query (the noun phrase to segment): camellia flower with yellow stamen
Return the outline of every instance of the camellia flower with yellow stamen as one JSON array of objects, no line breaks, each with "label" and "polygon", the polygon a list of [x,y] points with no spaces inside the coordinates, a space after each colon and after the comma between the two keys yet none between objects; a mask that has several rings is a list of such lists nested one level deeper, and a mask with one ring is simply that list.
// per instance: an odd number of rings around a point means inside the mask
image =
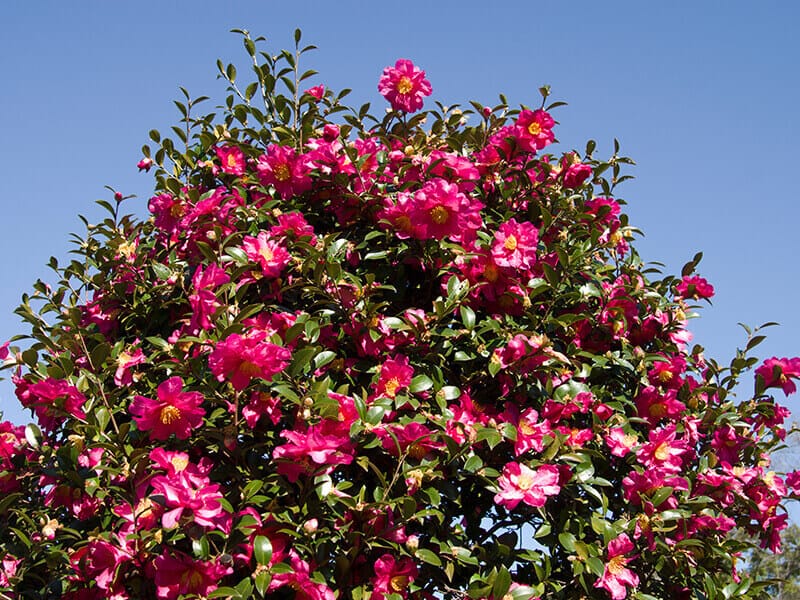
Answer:
[{"label": "camellia flower with yellow stamen", "polygon": [[413,559],[406,557],[397,559],[390,554],[386,553],[376,560],[374,566],[375,575],[372,580],[373,590],[370,600],[382,600],[387,594],[398,594],[404,598],[408,596],[408,588],[418,575],[418,568]]},{"label": "camellia flower with yellow stamen", "polygon": [[530,270],[536,263],[536,254],[538,239],[538,228],[528,221],[518,222],[512,218],[500,226],[494,237],[494,241],[491,249],[493,261],[499,266]]},{"label": "camellia flower with yellow stamen", "polygon": [[555,137],[552,131],[555,122],[551,116],[545,110],[539,109],[534,111],[526,110],[521,111],[517,120],[515,128],[516,140],[519,147],[530,152],[534,152],[540,150],[554,141]]},{"label": "camellia flower with yellow stamen", "polygon": [[309,175],[310,167],[306,156],[297,154],[293,147],[273,144],[267,147],[265,154],[259,157],[256,165],[259,181],[265,186],[273,186],[282,199],[286,200],[307,191],[311,188],[312,181]]},{"label": "camellia flower with yellow stamen", "polygon": [[607,552],[607,560],[603,575],[599,580],[595,582],[594,587],[606,589],[614,600],[623,600],[627,595],[626,586],[635,587],[639,585],[639,577],[625,565],[633,559],[624,555],[634,549],[634,545],[627,535],[623,533],[609,542]]},{"label": "camellia flower with yellow stamen", "polygon": [[279,277],[289,262],[291,257],[285,248],[275,241],[269,238],[268,233],[261,231],[257,237],[245,236],[243,240],[242,247],[248,258],[260,265],[262,273],[265,277],[274,278]]},{"label": "camellia flower with yellow stamen", "polygon": [[428,96],[432,93],[431,83],[425,78],[425,72],[406,59],[398,59],[393,67],[386,67],[383,72],[378,84],[379,93],[384,96],[394,109],[408,113],[414,112],[422,108],[423,102],[423,97]]},{"label": "camellia flower with yellow stamen", "polygon": [[410,385],[414,370],[409,364],[409,360],[406,356],[398,355],[393,358],[387,359],[381,366],[378,381],[376,385],[376,390],[375,397],[385,397],[394,398],[401,391],[405,389]]},{"label": "camellia flower with yellow stamen", "polygon": [[245,173],[246,165],[246,158],[243,152],[238,148],[234,146],[223,146],[214,148],[216,154],[220,161],[222,171],[229,174],[240,176]]},{"label": "camellia flower with yellow stamen", "polygon": [[137,395],[131,404],[129,410],[141,431],[148,431],[152,440],[167,440],[173,432],[178,439],[187,439],[190,435],[192,430],[200,426],[206,411],[201,407],[204,397],[198,392],[183,392],[183,378],[176,376],[168,379],[157,387],[157,400]]},{"label": "camellia flower with yellow stamen", "polygon": [[559,468],[553,465],[544,465],[535,470],[516,462],[510,462],[505,465],[501,476],[498,480],[499,490],[494,499],[497,504],[501,504],[512,510],[521,502],[536,507],[541,507],[545,505],[547,497],[557,495],[561,489]]}]

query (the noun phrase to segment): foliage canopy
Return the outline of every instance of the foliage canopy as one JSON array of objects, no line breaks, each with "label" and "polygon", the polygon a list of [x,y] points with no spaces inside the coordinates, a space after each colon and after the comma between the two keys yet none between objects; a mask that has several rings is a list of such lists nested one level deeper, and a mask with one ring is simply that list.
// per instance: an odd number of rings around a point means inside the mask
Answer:
[{"label": "foliage canopy", "polygon": [[367,600],[414,598],[757,598],[767,586],[735,574],[735,560],[748,544],[725,535],[738,526],[775,551],[787,519],[780,502],[794,495],[797,473],[783,477],[769,470],[769,455],[783,441],[786,412],[766,391],[779,387],[789,394],[800,371],[799,359],[771,359],[757,369],[752,398],[737,405],[730,392],[757,361],[747,354],[764,338],[756,328],[728,368],[706,358],[686,330],[687,314],[714,291],[695,271],[699,254],[675,277],[656,278],[630,246],[634,236],[615,191],[631,161],[618,153],[600,160],[591,140],[583,152],[543,153],[556,140],[548,87],[541,88],[541,106],[442,106],[419,112],[432,89],[423,71],[405,59],[385,69],[378,88],[392,107],[380,117],[342,104],[348,92],[303,85],[317,73],[298,66],[309,45],[273,55],[240,30],[253,69],[243,82],[234,65],[217,64],[229,94],[214,112],[203,114],[205,97],[176,100],[181,119],[169,139],[153,129],[139,168],[155,174],[147,221],[121,214],[122,194],[103,204],[110,216],[75,238],[75,258],[64,266],[51,259],[58,284],[37,283],[18,311],[31,327],[31,347],[10,359],[18,397],[37,419],[26,427],[0,423],[0,558],[0,592],[19,598],[215,598],[284,597]]}]

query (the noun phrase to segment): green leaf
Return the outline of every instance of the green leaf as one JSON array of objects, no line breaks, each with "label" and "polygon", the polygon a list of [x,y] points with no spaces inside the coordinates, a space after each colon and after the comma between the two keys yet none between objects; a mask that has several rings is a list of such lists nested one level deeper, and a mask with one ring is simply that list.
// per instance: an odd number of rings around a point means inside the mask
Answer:
[{"label": "green leaf", "polygon": [[259,535],[254,538],[253,547],[254,557],[259,565],[269,565],[271,559],[273,554],[273,547],[268,537],[261,535]]},{"label": "green leaf", "polygon": [[433,387],[433,382],[430,378],[425,375],[416,375],[411,381],[409,388],[410,393],[416,393],[420,392],[425,391]]},{"label": "green leaf", "polygon": [[668,498],[672,495],[673,491],[672,487],[667,486],[660,488],[655,492],[651,498],[651,500],[654,506],[657,507],[661,504]]},{"label": "green leaf", "polygon": [[511,575],[505,566],[501,566],[494,580],[492,588],[492,596],[495,598],[503,598],[508,591],[511,584]]},{"label": "green leaf", "polygon": [[563,532],[558,535],[559,542],[563,548],[570,552],[574,552],[576,539],[572,533],[568,532]]},{"label": "green leaf", "polygon": [[31,423],[25,426],[25,437],[28,443],[32,448],[37,449],[41,444],[43,437],[42,433],[38,426],[33,423]]},{"label": "green leaf", "polygon": [[459,309],[462,322],[467,329],[470,330],[474,328],[476,319],[475,313],[472,309],[465,305],[461,305]]},{"label": "green leaf", "polygon": [[442,564],[442,562],[438,555],[428,549],[421,548],[416,551],[415,555],[423,562],[430,564],[439,568]]},{"label": "green leaf", "polygon": [[326,350],[316,355],[313,361],[314,368],[318,369],[328,364],[334,360],[337,356],[336,352]]}]

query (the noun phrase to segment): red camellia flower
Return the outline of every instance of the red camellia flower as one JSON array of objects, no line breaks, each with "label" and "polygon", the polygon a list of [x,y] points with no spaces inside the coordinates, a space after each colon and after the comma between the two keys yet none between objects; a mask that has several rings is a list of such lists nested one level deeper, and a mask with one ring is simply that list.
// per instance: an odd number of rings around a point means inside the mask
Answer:
[{"label": "red camellia flower", "polygon": [[425,77],[425,72],[417,67],[410,60],[398,59],[394,67],[385,68],[379,81],[378,88],[380,94],[384,96],[394,109],[408,113],[414,112],[422,108],[424,96],[429,96],[432,92],[431,84]]},{"label": "red camellia flower", "polygon": [[204,397],[198,392],[183,392],[183,381],[181,377],[176,376],[168,379],[157,387],[157,400],[137,395],[131,404],[129,410],[141,431],[148,431],[152,440],[166,440],[173,432],[178,439],[186,439],[190,436],[192,429],[199,427],[205,414],[205,410],[201,406]]}]

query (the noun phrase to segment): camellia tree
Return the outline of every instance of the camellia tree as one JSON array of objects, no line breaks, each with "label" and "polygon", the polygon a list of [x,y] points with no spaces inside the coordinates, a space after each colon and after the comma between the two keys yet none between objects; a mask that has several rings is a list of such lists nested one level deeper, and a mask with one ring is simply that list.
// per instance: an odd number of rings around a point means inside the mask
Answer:
[{"label": "camellia tree", "polygon": [[[241,30],[253,78],[242,83],[234,66],[217,63],[229,93],[215,113],[197,114],[203,98],[178,100],[181,121],[169,139],[152,130],[139,168],[156,176],[147,221],[121,215],[122,193],[100,203],[110,215],[78,237],[70,264],[50,263],[59,280],[51,287],[39,281],[18,311],[31,327],[27,350],[3,347],[20,402],[32,411],[36,425],[0,424],[0,596],[12,598],[195,598],[402,599],[757,598],[768,585],[737,574],[737,557],[749,544],[726,534],[740,527],[758,544],[776,552],[787,517],[782,503],[798,494],[800,474],[770,471],[770,453],[782,444],[786,413],[768,390],[794,391],[800,359],[771,358],[759,366],[748,354],[764,337],[755,329],[728,368],[704,357],[686,329],[688,313],[714,289],[694,272],[700,254],[678,276],[655,279],[629,244],[634,236],[614,191],[628,158],[597,159],[591,140],[584,152],[544,153],[555,140],[547,87],[538,108],[478,105],[421,110],[432,88],[424,72],[407,59],[385,69],[377,86],[392,108],[378,117],[341,103],[347,92],[303,85],[314,73],[297,67],[307,47],[272,55]],[[731,391],[755,366],[753,397],[736,404]]]}]

